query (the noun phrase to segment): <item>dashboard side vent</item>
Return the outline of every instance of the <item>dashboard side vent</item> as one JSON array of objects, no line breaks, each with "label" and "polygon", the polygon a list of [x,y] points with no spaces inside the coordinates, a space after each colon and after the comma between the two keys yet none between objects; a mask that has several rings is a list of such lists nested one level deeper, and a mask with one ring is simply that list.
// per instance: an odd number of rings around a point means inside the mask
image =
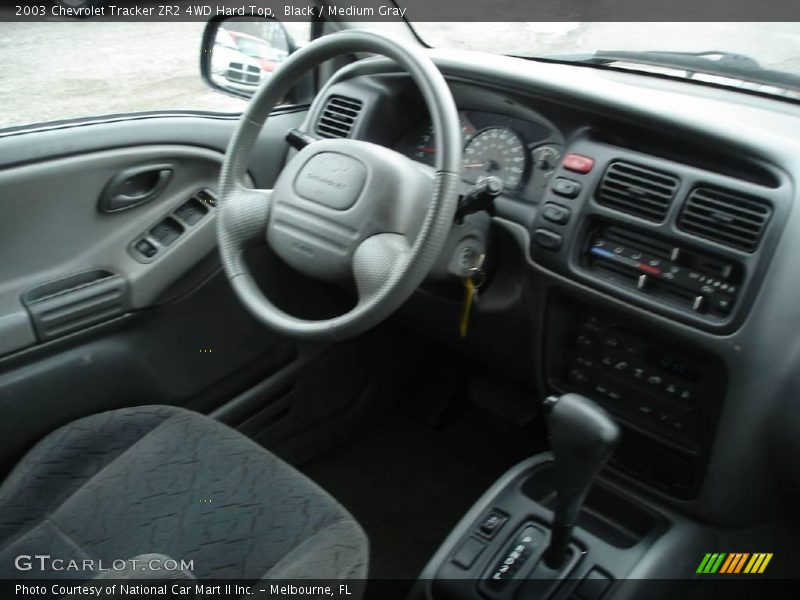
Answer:
[{"label": "dashboard side vent", "polygon": [[327,100],[316,125],[316,133],[324,138],[348,138],[363,106],[363,101],[339,95],[331,95]]},{"label": "dashboard side vent", "polygon": [[696,187],[689,195],[678,221],[678,227],[687,232],[735,248],[752,253],[757,247],[773,211],[765,201],[740,193],[717,188],[705,187]]},{"label": "dashboard side vent", "polygon": [[616,210],[655,222],[662,222],[666,216],[679,184],[678,178],[665,172],[627,162],[615,161],[608,166],[598,187],[595,196],[598,203]]}]

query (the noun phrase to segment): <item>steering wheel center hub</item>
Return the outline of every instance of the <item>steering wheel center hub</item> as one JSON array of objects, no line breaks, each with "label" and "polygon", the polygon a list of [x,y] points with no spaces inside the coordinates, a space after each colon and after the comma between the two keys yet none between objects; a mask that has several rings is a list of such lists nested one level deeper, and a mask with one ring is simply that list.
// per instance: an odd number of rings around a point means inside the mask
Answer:
[{"label": "steering wheel center hub", "polygon": [[352,279],[352,261],[355,251],[364,240],[379,233],[396,233],[414,239],[421,225],[432,190],[432,177],[412,161],[384,147],[362,141],[333,139],[318,141],[304,148],[287,164],[275,185],[272,210],[267,227],[267,242],[285,262],[304,274],[327,281],[347,281]]},{"label": "steering wheel center hub", "polygon": [[345,210],[351,207],[356,201],[364,187],[367,174],[367,169],[363,163],[345,154],[338,152],[323,152],[313,155],[301,169],[294,183],[296,193],[304,199],[315,202],[336,210]]}]

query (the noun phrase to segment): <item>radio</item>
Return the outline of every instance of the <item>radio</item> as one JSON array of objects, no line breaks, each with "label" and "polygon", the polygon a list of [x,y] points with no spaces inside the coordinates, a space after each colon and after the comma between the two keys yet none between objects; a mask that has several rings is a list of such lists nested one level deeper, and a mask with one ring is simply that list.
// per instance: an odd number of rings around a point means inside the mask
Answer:
[{"label": "radio", "polygon": [[615,455],[614,467],[634,476],[637,481],[646,483],[676,497],[690,498],[700,485],[714,434],[727,379],[724,363],[712,353],[685,342],[682,338],[654,328],[647,320],[632,319],[630,315],[598,309],[566,293],[556,292],[548,300],[546,340],[546,370],[550,388],[558,393],[577,392],[598,402],[618,419],[623,428],[622,444]]},{"label": "radio", "polygon": [[702,392],[703,367],[644,340],[633,333],[594,315],[587,315],[582,318],[579,330],[567,342],[561,378],[571,390],[585,394],[601,403],[612,412],[643,428],[692,450],[698,449],[705,422],[703,410],[698,410]]},{"label": "radio", "polygon": [[618,225],[597,220],[589,231],[581,258],[583,268],[612,281],[635,289],[640,292],[700,314],[723,318],[729,315],[736,302],[743,277],[743,270],[740,264],[717,257],[705,252],[678,245],[665,238]]}]

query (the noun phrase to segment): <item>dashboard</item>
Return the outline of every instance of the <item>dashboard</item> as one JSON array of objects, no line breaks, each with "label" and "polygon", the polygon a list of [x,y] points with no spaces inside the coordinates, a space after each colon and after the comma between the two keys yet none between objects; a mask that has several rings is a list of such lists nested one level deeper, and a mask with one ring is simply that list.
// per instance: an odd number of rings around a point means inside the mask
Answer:
[{"label": "dashboard", "polygon": [[[614,470],[621,478],[707,519],[720,521],[745,508],[737,490],[766,476],[773,446],[793,453],[800,414],[782,391],[800,388],[800,349],[793,324],[800,323],[800,299],[796,282],[796,258],[800,252],[800,214],[794,209],[797,194],[793,173],[800,172],[800,108],[790,103],[638,74],[611,73],[566,65],[546,65],[508,58],[432,50],[432,56],[448,79],[461,119],[463,143],[462,194],[481,176],[494,175],[503,179],[505,190],[494,202],[487,264],[491,271],[465,340],[459,340],[451,324],[462,296],[457,281],[450,295],[426,288],[406,316],[420,330],[536,389],[538,397],[575,390],[596,400],[617,418],[625,431]],[[422,100],[411,81],[386,62],[370,61],[342,75],[308,117],[313,125],[336,95],[361,107],[349,136],[387,146],[424,165],[433,165],[435,137]],[[761,433],[780,430],[765,444]],[[782,418],[771,419],[780,406]]]},{"label": "dashboard", "polygon": [[[481,177],[491,175],[502,180],[506,194],[525,201],[536,202],[542,195],[563,153],[560,135],[544,123],[521,119],[493,112],[478,110],[460,110],[459,114],[463,141],[463,181],[473,184]],[[395,150],[416,161],[432,166],[435,158],[435,132],[429,119],[421,119],[410,127],[393,146]]]}]

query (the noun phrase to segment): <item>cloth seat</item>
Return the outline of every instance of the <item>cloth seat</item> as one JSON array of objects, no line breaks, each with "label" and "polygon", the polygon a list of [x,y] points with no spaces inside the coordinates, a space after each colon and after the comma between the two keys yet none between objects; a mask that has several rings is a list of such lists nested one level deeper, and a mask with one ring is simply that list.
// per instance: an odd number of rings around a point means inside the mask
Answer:
[{"label": "cloth seat", "polygon": [[[171,406],[146,406],[106,412],[74,421],[49,434],[24,456],[0,488],[0,578],[89,578],[94,574],[83,569],[109,568],[113,562],[148,554],[166,555],[178,562],[193,561],[189,572],[197,578],[242,579],[364,579],[368,571],[368,541],[355,519],[321,488],[281,460],[235,430],[203,415]],[[43,570],[41,561],[34,558],[30,569],[19,570],[18,556],[49,555]],[[69,560],[80,561],[81,570],[71,570]]]}]

